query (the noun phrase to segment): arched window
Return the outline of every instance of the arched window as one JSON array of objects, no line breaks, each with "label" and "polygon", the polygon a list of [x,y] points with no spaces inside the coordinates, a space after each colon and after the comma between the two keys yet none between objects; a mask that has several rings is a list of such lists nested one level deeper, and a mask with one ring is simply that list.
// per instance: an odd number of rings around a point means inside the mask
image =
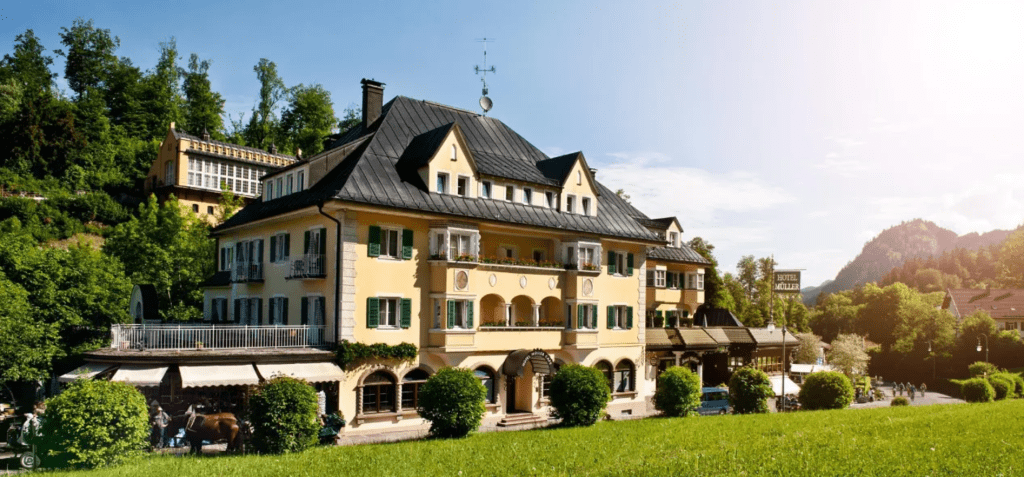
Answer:
[{"label": "arched window", "polygon": [[480,380],[486,389],[486,394],[485,399],[487,403],[496,403],[495,380],[493,372],[488,367],[479,367],[474,372],[475,377]]},{"label": "arched window", "polygon": [[362,408],[363,413],[370,413],[391,412],[395,411],[395,400],[396,384],[393,378],[387,373],[382,371],[378,371],[366,378],[363,385],[362,392],[363,403]]},{"label": "arched window", "polygon": [[613,370],[611,364],[606,361],[601,361],[594,366],[605,376],[608,383],[610,389],[614,392],[613,379]]},{"label": "arched window", "polygon": [[428,373],[421,369],[415,369],[406,374],[402,381],[402,410],[419,409],[419,392],[421,387],[429,377]]},{"label": "arched window", "polygon": [[614,385],[613,392],[630,392],[635,390],[634,375],[634,365],[628,360],[624,359],[616,366],[615,371]]}]

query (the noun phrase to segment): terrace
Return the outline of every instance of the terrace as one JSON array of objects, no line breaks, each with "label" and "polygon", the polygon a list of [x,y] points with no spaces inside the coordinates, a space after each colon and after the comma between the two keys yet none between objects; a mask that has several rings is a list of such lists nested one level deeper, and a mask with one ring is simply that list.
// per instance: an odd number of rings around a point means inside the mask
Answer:
[{"label": "terrace", "polygon": [[240,325],[195,324],[116,324],[111,326],[111,348],[118,350],[219,350],[265,348],[319,348],[327,345],[325,326],[305,325],[280,326],[276,325],[250,326]]}]

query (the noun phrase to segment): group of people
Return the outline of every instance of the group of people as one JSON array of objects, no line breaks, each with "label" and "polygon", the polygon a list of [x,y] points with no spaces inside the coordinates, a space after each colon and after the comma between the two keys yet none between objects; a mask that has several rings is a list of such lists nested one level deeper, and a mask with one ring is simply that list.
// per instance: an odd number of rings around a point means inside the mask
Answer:
[{"label": "group of people", "polygon": [[893,388],[893,397],[903,396],[905,392],[912,402],[919,391],[923,398],[927,390],[927,385],[923,382],[919,388],[909,383],[894,383]]}]

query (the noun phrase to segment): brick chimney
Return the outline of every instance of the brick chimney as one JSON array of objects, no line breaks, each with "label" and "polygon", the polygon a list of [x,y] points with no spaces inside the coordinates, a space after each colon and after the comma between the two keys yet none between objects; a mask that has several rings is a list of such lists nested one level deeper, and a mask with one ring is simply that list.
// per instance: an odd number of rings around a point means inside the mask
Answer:
[{"label": "brick chimney", "polygon": [[382,110],[384,83],[369,79],[361,79],[362,89],[362,118],[364,127],[369,127],[381,114]]}]

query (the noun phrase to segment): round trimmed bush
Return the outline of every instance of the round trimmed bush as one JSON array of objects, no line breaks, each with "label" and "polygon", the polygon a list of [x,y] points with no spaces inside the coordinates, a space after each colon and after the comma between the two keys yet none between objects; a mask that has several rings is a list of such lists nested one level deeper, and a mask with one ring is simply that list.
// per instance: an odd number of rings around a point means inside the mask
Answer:
[{"label": "round trimmed bush", "polygon": [[588,426],[594,424],[602,415],[605,407],[610,398],[610,390],[608,382],[603,373],[598,369],[577,364],[568,364],[561,367],[558,373],[553,376],[551,383],[551,404],[554,409],[553,415],[562,420],[562,424],[566,426]]},{"label": "round trimmed bush", "polygon": [[485,411],[486,388],[474,375],[472,369],[445,367],[429,378],[420,390],[420,415],[431,422],[430,433],[438,437],[462,437],[478,429]]},{"label": "round trimmed bush", "polygon": [[897,397],[891,400],[891,407],[907,406],[911,405],[910,404],[907,398],[903,397]]},{"label": "round trimmed bush", "polygon": [[995,391],[992,386],[987,380],[980,378],[973,378],[964,381],[961,388],[965,401],[970,402],[990,402],[994,400],[995,396]]},{"label": "round trimmed bush", "polygon": [[699,377],[687,367],[673,366],[667,369],[658,377],[656,391],[654,397],[655,408],[667,416],[678,417],[693,415],[700,406],[701,384]]},{"label": "round trimmed bush", "polygon": [[804,409],[812,410],[829,409],[843,409],[849,406],[854,398],[854,389],[848,377],[842,373],[833,371],[811,373],[807,376],[799,394],[799,399]]},{"label": "round trimmed bush", "polygon": [[150,430],[146,401],[143,395],[132,386],[124,383],[99,380],[79,379],[73,383],[63,392],[47,401],[42,425],[41,452],[43,463],[49,467],[95,467],[118,464],[140,453],[148,445]]},{"label": "round trimmed bush", "polygon": [[994,377],[1004,379],[1011,384],[1011,386],[1007,394],[1006,398],[1015,398],[1024,396],[1024,377],[1016,373],[1010,372],[1000,372],[991,376]]},{"label": "round trimmed bush", "polygon": [[995,393],[995,400],[1003,400],[1014,395],[1014,386],[1013,380],[1002,374],[995,374],[988,377],[988,381],[993,388]]},{"label": "round trimmed bush", "polygon": [[765,413],[769,412],[768,399],[774,396],[769,377],[765,372],[751,367],[742,367],[735,371],[729,381],[729,387],[730,403],[734,412],[738,414]]},{"label": "round trimmed bush", "polygon": [[1001,370],[993,364],[986,362],[979,361],[969,365],[968,370],[971,377],[976,377],[998,373]]},{"label": "round trimmed bush", "polygon": [[259,453],[283,453],[301,451],[317,445],[319,431],[317,397],[315,390],[304,381],[286,376],[277,376],[259,385],[250,399],[250,418],[253,428],[252,445]]}]

